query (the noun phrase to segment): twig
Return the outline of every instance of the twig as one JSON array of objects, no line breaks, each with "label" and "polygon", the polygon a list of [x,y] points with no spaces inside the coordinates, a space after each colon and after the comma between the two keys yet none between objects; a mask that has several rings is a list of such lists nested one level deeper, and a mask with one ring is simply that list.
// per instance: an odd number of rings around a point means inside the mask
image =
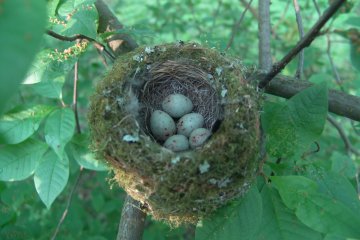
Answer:
[{"label": "twig", "polygon": [[302,153],[304,154],[300,157],[303,159],[304,159],[309,156],[313,154],[318,153],[320,151],[320,147],[319,143],[315,141],[314,144],[316,145],[316,149],[308,152]]},{"label": "twig", "polygon": [[51,239],[51,240],[55,240],[62,224],[64,221],[68,213],[70,205],[76,189],[80,181],[83,172],[83,168],[81,165],[80,170],[74,184],[69,196],[67,202],[65,209],[58,223],[54,233]]},{"label": "twig", "polygon": [[317,11],[320,16],[321,14],[321,12],[318,4],[316,0],[313,0],[313,3],[316,9],[316,11]]},{"label": "twig", "polygon": [[279,62],[274,64],[270,72],[266,74],[265,78],[261,80],[258,86],[259,88],[263,88],[267,86],[270,81],[279,73],[280,73],[291,60],[304,48],[310,45],[317,35],[321,29],[327,22],[335,13],[346,0],[335,0],[323,15],[319,19],[311,29],[304,37],[303,39],[299,41],[295,47]]},{"label": "twig", "polygon": [[[253,7],[249,6],[249,10],[253,16],[254,18],[258,20],[259,19],[258,12]],[[245,0],[240,0],[240,1],[244,7],[248,6],[248,2]]]},{"label": "twig", "polygon": [[74,78],[73,95],[73,109],[75,117],[76,129],[78,134],[81,134],[81,130],[79,121],[77,105],[77,92],[78,74],[78,61],[75,62],[74,71]]},{"label": "twig", "polygon": [[261,70],[263,70],[267,72],[270,70],[272,63],[271,53],[270,38],[271,34],[270,17],[270,0],[262,0],[264,1],[259,1],[258,5],[259,9],[259,20],[258,24],[259,34],[259,65]]},{"label": "twig", "polygon": [[332,70],[335,77],[336,82],[339,87],[342,91],[345,91],[341,83],[342,82],[340,77],[339,72],[338,72],[332,57],[331,54],[331,42],[330,35],[328,34],[326,34],[327,44],[327,54]]},{"label": "twig", "polygon": [[212,24],[211,33],[214,29],[216,24],[217,17],[220,11],[223,1],[224,0],[218,0],[218,5],[216,9],[214,14],[213,15],[213,20]]},{"label": "twig", "polygon": [[[68,213],[69,208],[75,191],[78,185],[83,172],[83,168],[84,167],[80,166],[80,170],[73,187],[68,198],[66,206],[64,211],[59,221],[55,231],[51,239],[54,240],[56,237],[59,231],[61,226],[65,219]],[[77,96],[78,70],[78,62],[77,60],[74,66],[74,72],[73,93],[73,109],[75,117],[76,128],[78,134],[81,134],[81,129],[78,116],[77,101]]]},{"label": "twig", "polygon": [[275,34],[276,34],[276,31],[279,26],[284,22],[286,15],[287,12],[289,8],[290,4],[290,2],[288,1],[284,9],[280,18],[276,23],[273,28],[273,29],[272,33]]},{"label": "twig", "polygon": [[105,67],[108,67],[108,64],[105,57],[102,55],[100,50],[98,48],[97,50],[100,57],[101,62],[102,62]]},{"label": "twig", "polygon": [[[299,33],[300,40],[303,39],[304,35],[304,30],[303,26],[301,13],[300,11],[300,7],[297,0],[293,0],[293,3],[295,11],[297,25]],[[297,70],[295,76],[296,78],[301,79],[302,75],[303,75],[304,61],[304,49],[302,49],[299,54],[299,57]]]},{"label": "twig", "polygon": [[[343,86],[342,88],[341,82],[342,82],[339,74],[336,67],[332,57],[331,54],[331,42],[330,35],[329,31],[324,31],[324,33],[326,36],[327,44],[327,48],[326,52],[332,69],[336,81],[341,90],[344,91]],[[316,0],[313,0],[314,5],[320,17],[321,13],[319,7]]]},{"label": "twig", "polygon": [[239,29],[240,25],[243,20],[246,13],[249,8],[250,7],[253,0],[250,0],[247,6],[246,6],[239,19],[234,25],[232,30],[230,38],[225,49],[226,52],[229,48],[230,48],[237,33]]},{"label": "twig", "polygon": [[[353,129],[355,134],[360,135],[360,128],[359,128],[360,124],[359,126],[356,126],[354,121],[351,121],[351,125]],[[359,129],[357,129],[358,127]]]},{"label": "twig", "polygon": [[353,147],[350,141],[346,135],[344,130],[341,126],[334,118],[329,115],[328,115],[327,119],[337,130],[345,145],[345,147],[348,153],[350,153],[350,152],[358,156],[360,155],[360,153],[357,149]]},{"label": "twig", "polygon": [[101,52],[105,52],[106,55],[112,60],[116,59],[115,58],[106,48],[104,45],[98,42],[94,39],[86,36],[82,34],[78,34],[71,36],[70,37],[61,35],[50,30],[48,30],[47,29],[46,34],[62,41],[66,41],[71,42],[79,40],[86,40],[94,44],[95,48],[96,48]]}]

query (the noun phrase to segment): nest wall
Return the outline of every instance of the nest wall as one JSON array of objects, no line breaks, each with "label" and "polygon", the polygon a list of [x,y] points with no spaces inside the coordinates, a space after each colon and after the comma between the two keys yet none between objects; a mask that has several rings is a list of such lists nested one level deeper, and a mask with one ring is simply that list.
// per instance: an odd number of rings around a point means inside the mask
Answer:
[{"label": "nest wall", "polygon": [[[255,87],[248,83],[243,76],[246,71],[239,61],[224,56],[214,49],[205,48],[196,43],[180,44],[176,43],[149,47],[141,47],[119,58],[112,69],[98,85],[92,98],[89,114],[89,122],[92,134],[92,148],[97,152],[97,156],[110,164],[115,174],[115,179],[128,194],[143,204],[144,210],[155,218],[176,225],[186,222],[194,223],[235,198],[243,195],[248,189],[255,175],[258,165],[259,139],[259,116],[260,96]],[[172,93],[181,93],[189,97],[194,104],[195,111],[200,112],[205,118],[205,126],[214,131],[212,136],[201,148],[178,153],[168,150],[155,141],[148,129],[148,119],[152,111],[160,108],[162,99]]]}]

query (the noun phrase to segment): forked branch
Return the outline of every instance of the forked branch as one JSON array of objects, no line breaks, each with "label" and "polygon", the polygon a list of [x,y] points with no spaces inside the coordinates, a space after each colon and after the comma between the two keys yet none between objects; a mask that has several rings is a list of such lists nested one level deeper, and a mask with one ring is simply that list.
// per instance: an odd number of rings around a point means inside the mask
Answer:
[{"label": "forked branch", "polygon": [[304,48],[309,46],[319,33],[321,29],[327,22],[335,13],[346,0],[335,0],[323,15],[319,19],[314,25],[311,29],[297,44],[294,48],[290,50],[280,62],[274,64],[271,69],[260,82],[258,86],[260,88],[266,87],[273,78],[284,69],[287,64]]}]

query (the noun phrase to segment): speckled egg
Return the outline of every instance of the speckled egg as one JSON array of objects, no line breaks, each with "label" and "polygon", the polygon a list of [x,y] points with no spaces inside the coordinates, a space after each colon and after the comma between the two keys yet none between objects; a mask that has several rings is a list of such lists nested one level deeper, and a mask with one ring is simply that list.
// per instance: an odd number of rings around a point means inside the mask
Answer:
[{"label": "speckled egg", "polygon": [[177,123],[177,133],[180,134],[184,135],[188,137],[189,137],[192,131],[198,128],[199,128],[203,127],[204,123],[204,118],[201,114],[197,113],[189,113],[180,118],[178,122]]},{"label": "speckled egg", "polygon": [[192,111],[193,107],[193,104],[191,100],[187,97],[181,94],[171,94],[166,97],[165,98],[162,103],[162,109],[166,112],[172,117],[177,118],[179,118]]},{"label": "speckled egg", "polygon": [[190,135],[189,139],[189,143],[192,149],[193,148],[194,148],[202,146],[211,135],[211,131],[205,128],[197,128],[199,129],[195,129]]},{"label": "speckled egg", "polygon": [[157,140],[162,141],[164,141],[169,137],[176,133],[176,128],[174,120],[165,112],[160,110],[155,110],[152,114],[150,118],[150,128],[153,135]]},{"label": "speckled egg", "polygon": [[166,140],[164,144],[164,147],[169,149],[175,152],[184,151],[188,149],[189,149],[189,142],[187,137],[183,135],[173,135]]}]

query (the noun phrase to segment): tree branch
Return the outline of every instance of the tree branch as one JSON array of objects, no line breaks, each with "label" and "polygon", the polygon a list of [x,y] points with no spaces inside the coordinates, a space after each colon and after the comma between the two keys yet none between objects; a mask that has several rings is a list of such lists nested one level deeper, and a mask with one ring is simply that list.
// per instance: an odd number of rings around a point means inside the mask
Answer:
[{"label": "tree branch", "polygon": [[[293,0],[294,9],[295,9],[296,20],[298,28],[300,40],[303,39],[304,35],[304,32],[302,20],[300,9],[300,7],[297,0]],[[304,61],[304,49],[302,49],[299,54],[298,66],[297,69],[295,77],[299,79],[301,79],[302,75],[303,75]]]},{"label": "tree branch", "polygon": [[[334,90],[329,90],[328,95],[329,111],[338,115],[346,117],[356,121],[360,121],[360,97],[344,93],[340,91]],[[303,90],[311,86],[313,84],[303,81],[297,81],[292,77],[277,75],[265,89],[265,92],[273,95],[285,98],[289,98]],[[249,77],[249,81],[253,80],[264,79],[266,74],[262,73],[256,73],[250,76]]]},{"label": "tree branch", "polygon": [[[112,32],[123,29],[123,26],[116,17],[111,11],[103,0],[96,0],[95,5],[99,14],[99,22],[98,31],[99,33]],[[106,41],[111,50],[114,52],[115,56],[119,56],[123,53],[130,51],[139,46],[129,35],[125,34],[121,34],[117,33],[112,35],[108,37]]]},{"label": "tree branch", "polygon": [[258,86],[260,88],[264,88],[277,74],[281,72],[290,61],[304,48],[309,46],[318,34],[321,29],[326,23],[335,13],[346,0],[336,0],[319,19],[307,34],[297,44],[280,62],[274,64],[271,70],[260,82]]},{"label": "tree branch", "polygon": [[259,21],[258,25],[259,33],[259,63],[260,69],[261,69],[267,72],[269,71],[272,65],[271,51],[270,42],[271,31],[270,20],[270,0],[262,0],[264,1],[259,1]]},{"label": "tree branch", "polygon": [[127,194],[124,204],[122,212],[116,240],[139,240],[142,238],[144,227],[146,216],[143,211],[140,210],[141,206],[139,202],[134,200]]}]

